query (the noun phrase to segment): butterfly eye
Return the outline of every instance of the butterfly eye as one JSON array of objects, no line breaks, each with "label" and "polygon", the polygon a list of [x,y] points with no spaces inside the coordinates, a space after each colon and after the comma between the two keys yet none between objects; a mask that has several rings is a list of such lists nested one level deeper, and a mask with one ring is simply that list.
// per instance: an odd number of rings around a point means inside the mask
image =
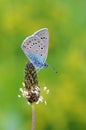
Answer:
[{"label": "butterfly eye", "polygon": [[45,62],[44,67],[47,68],[48,66],[47,62],[46,64]]}]

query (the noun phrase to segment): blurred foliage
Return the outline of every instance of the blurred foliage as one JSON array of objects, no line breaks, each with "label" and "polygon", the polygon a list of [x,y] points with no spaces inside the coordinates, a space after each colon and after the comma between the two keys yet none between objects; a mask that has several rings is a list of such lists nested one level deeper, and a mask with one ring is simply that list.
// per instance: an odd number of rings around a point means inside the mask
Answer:
[{"label": "blurred foliage", "polygon": [[47,62],[51,64],[57,69],[58,73],[59,74],[55,74],[49,67],[47,69],[43,69],[38,73],[39,79],[39,84],[42,92],[45,85],[50,89],[50,94],[44,97],[47,101],[47,107],[43,103],[36,106],[36,130],[86,130],[86,1],[84,0],[42,0],[44,1],[38,0],[7,0],[0,0],[0,130],[31,130],[31,107],[27,105],[26,100],[22,98],[20,100],[17,95],[20,93],[18,89],[22,86],[22,82],[24,78],[24,69],[25,65],[28,60],[23,53],[21,49],[21,44],[24,39],[25,38],[30,35],[37,30],[44,27],[48,28],[50,33],[49,52]]}]

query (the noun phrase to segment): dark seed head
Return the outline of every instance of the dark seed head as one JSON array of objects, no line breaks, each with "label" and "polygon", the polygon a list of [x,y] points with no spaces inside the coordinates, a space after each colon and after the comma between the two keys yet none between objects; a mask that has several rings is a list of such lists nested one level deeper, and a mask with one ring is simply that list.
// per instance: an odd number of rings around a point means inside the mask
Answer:
[{"label": "dark seed head", "polygon": [[30,62],[26,64],[25,71],[25,77],[24,81],[25,85],[25,90],[27,93],[28,94],[24,97],[28,100],[29,103],[37,102],[40,96],[40,90],[38,86],[38,79],[35,67],[34,68],[33,64]]}]

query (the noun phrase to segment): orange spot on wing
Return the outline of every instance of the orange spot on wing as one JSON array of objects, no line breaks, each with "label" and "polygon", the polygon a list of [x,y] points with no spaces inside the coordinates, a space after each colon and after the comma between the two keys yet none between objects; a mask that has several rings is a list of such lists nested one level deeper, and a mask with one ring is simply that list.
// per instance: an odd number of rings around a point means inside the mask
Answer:
[{"label": "orange spot on wing", "polygon": [[26,45],[29,45],[29,42],[25,42]]}]

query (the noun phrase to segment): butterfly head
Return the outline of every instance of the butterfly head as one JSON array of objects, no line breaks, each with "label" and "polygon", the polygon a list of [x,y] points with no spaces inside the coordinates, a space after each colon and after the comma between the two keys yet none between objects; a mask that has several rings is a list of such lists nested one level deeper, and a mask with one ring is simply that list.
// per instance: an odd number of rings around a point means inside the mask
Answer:
[{"label": "butterfly head", "polygon": [[43,68],[47,68],[48,66],[48,65],[45,61]]}]

